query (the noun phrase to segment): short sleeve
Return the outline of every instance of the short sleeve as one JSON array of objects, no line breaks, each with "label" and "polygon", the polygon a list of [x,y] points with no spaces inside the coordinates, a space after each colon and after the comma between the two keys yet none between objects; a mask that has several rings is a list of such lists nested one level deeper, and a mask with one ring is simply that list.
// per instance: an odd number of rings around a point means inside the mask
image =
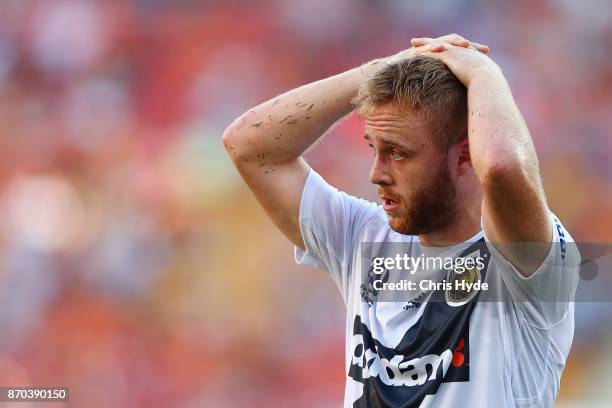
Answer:
[{"label": "short sleeve", "polygon": [[[553,213],[549,213],[553,228],[550,249],[545,259],[536,271],[529,278],[522,275],[513,264],[504,257],[493,245],[489,245],[493,259],[499,264],[503,285],[520,312],[525,321],[534,326],[542,328],[549,328],[564,318],[575,295],[579,278],[580,255],[576,245],[569,233]],[[488,239],[485,234],[485,239],[490,243]]]},{"label": "short sleeve", "polygon": [[295,247],[295,259],[298,264],[311,265],[329,273],[341,292],[346,304],[348,297],[353,254],[359,243],[359,233],[368,220],[380,213],[379,207],[373,203],[339,191],[330,185],[317,173],[311,169],[307,178],[301,199],[299,219],[305,250]]}]

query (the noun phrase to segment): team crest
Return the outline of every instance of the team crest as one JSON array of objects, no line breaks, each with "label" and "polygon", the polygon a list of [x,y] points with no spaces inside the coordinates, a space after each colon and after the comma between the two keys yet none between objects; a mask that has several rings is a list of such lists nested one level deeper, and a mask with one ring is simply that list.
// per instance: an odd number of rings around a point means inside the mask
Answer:
[{"label": "team crest", "polygon": [[447,280],[445,280],[451,284],[451,289],[445,291],[446,302],[450,306],[457,307],[462,306],[475,297],[478,292],[476,289],[467,290],[457,286],[457,282],[463,282],[472,284],[481,281],[480,269],[476,265],[476,261],[480,256],[480,250],[476,250],[470,254],[465,256],[465,259],[470,258],[474,259],[474,267],[469,267],[465,266],[463,271],[459,271],[457,267],[455,267],[448,271]]}]

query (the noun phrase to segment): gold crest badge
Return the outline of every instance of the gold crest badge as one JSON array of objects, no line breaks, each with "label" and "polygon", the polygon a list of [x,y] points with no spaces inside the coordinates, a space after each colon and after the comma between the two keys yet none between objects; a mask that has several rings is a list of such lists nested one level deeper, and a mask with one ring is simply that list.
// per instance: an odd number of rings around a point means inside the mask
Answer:
[{"label": "gold crest badge", "polygon": [[[451,284],[451,288],[445,291],[446,302],[451,306],[460,307],[468,302],[479,292],[470,284],[471,290],[464,288],[465,285],[457,284],[457,282],[463,282],[473,284],[480,281],[481,279],[480,271],[474,261],[473,265],[460,267],[456,266],[447,272],[447,282]],[[463,265],[466,265],[465,259],[472,258],[475,260],[480,256],[480,250],[478,250],[464,257]]]}]

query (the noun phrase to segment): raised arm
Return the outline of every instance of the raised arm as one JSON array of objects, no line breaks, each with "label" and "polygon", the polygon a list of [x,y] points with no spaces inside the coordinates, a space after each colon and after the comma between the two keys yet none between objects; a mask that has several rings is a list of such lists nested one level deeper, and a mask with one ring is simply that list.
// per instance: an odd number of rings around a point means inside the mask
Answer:
[{"label": "raised arm", "polygon": [[552,228],[538,166],[538,161],[532,140],[526,125],[514,101],[509,87],[498,66],[486,56],[472,49],[445,44],[446,51],[428,54],[445,63],[468,89],[468,133],[471,161],[482,188],[484,197],[482,211],[484,228],[487,235],[499,251],[515,265],[524,276],[530,276],[543,261],[550,247]]},{"label": "raised arm", "polygon": [[[287,238],[297,246],[304,249],[304,245],[299,224],[299,212],[301,196],[309,168],[301,156],[314,143],[336,122],[352,110],[351,102],[363,77],[373,73],[385,64],[385,59],[378,59],[334,76],[297,88],[271,99],[247,111],[233,122],[224,132],[223,141],[226,148],[239,172],[266,212]],[[462,47],[468,47],[470,42],[457,36],[447,40]],[[438,51],[439,45],[425,45],[421,48],[434,52]],[[415,51],[411,49],[399,53],[389,58],[395,58],[408,55]]]},{"label": "raised arm", "polygon": [[[287,238],[297,246],[303,249],[304,245],[299,226],[299,210],[302,191],[309,169],[301,155],[312,145],[337,121],[352,110],[351,103],[363,74],[359,67],[337,75],[303,86],[273,98],[251,109],[238,118],[228,127],[223,136],[224,145],[241,175],[268,215]],[[366,65],[366,67],[375,67],[376,61]]]}]

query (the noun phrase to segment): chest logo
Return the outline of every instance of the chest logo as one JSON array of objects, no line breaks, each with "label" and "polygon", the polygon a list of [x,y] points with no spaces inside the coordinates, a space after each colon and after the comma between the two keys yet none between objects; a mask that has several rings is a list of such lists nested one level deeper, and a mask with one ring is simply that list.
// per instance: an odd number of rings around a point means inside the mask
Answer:
[{"label": "chest logo", "polygon": [[449,306],[458,307],[464,305],[476,296],[479,290],[477,283],[481,282],[481,265],[484,266],[483,262],[478,262],[480,259],[480,250],[476,250],[463,258],[463,262],[456,264],[453,269],[449,270],[447,274],[447,282],[450,283],[450,289],[445,291],[446,302]]}]

